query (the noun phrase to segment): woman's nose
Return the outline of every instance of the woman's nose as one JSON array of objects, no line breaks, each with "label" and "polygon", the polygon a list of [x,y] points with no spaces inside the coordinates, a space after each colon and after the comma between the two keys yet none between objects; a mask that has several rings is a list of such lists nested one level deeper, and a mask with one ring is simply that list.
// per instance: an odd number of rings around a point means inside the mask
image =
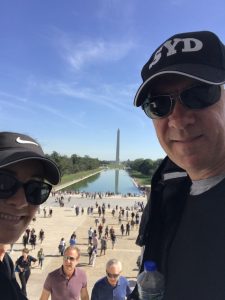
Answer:
[{"label": "woman's nose", "polygon": [[16,208],[21,208],[27,206],[28,204],[26,197],[25,192],[23,187],[20,187],[16,192],[14,195],[7,199],[7,203],[11,205],[18,207]]}]

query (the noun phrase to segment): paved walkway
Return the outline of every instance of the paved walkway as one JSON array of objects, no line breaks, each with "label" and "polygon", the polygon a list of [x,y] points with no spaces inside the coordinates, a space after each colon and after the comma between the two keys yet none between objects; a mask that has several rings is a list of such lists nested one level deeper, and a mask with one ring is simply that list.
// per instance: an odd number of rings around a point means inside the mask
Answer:
[{"label": "paved walkway", "polygon": [[[81,256],[79,266],[84,269],[87,274],[89,295],[91,296],[91,291],[94,284],[99,278],[105,276],[105,263],[111,258],[116,258],[122,261],[123,267],[123,275],[127,277],[130,281],[132,285],[136,279],[138,270],[136,264],[137,257],[140,253],[140,248],[134,244],[138,232],[138,228],[132,229],[130,236],[121,236],[118,221],[118,211],[113,219],[111,212],[113,206],[118,205],[124,208],[133,206],[136,201],[147,201],[143,198],[120,198],[116,197],[101,199],[103,200],[82,199],[77,196],[72,196],[69,203],[65,203],[65,207],[55,207],[54,199],[49,199],[48,202],[53,209],[53,216],[44,218],[43,213],[43,209],[37,216],[36,221],[30,224],[30,228],[35,228],[37,236],[41,228],[45,231],[45,238],[41,246],[39,240],[35,250],[31,250],[30,254],[36,257],[37,252],[41,247],[44,249],[45,257],[44,265],[42,270],[36,266],[32,269],[32,273],[28,282],[27,288],[29,300],[38,300],[42,290],[45,279],[48,273],[62,265],[62,258],[58,252],[58,245],[61,238],[64,237],[68,245],[70,236],[76,230],[78,246],[81,250]],[[106,210],[106,225],[114,227],[117,239],[114,249],[111,249],[111,240],[108,241],[108,248],[105,255],[97,257],[95,267],[88,266],[87,243],[87,231],[91,225],[95,230],[94,221],[97,215],[97,210],[95,207],[96,200],[100,206],[104,202],[106,205],[111,204],[111,208]],[[23,246],[20,239],[14,246],[11,256],[14,261],[20,256]],[[83,216],[75,216],[73,204],[85,206],[85,212]],[[86,207],[90,206],[90,202],[94,207],[94,214],[88,217]],[[125,226],[126,222],[126,218],[122,222]],[[30,244],[28,249],[31,249]]]}]

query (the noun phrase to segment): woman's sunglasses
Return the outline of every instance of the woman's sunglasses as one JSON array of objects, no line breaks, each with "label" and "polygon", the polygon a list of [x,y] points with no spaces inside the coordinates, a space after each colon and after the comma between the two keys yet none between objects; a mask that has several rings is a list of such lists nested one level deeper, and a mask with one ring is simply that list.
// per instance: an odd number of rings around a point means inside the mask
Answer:
[{"label": "woman's sunglasses", "polygon": [[201,85],[193,86],[179,93],[174,94],[162,95],[149,95],[142,105],[142,108],[148,117],[155,119],[163,118],[169,116],[172,112],[174,108],[176,100],[178,100],[186,107],[193,110],[198,110],[206,108],[212,105],[217,102],[220,98],[221,94],[221,86],[215,85],[209,85],[205,84]]},{"label": "woman's sunglasses", "polygon": [[11,197],[17,192],[20,187],[23,187],[27,202],[33,205],[39,205],[45,202],[49,196],[50,192],[51,192],[52,186],[48,183],[36,180],[30,180],[25,183],[20,182],[17,178],[10,174],[2,172],[0,172],[0,199],[7,199]]}]

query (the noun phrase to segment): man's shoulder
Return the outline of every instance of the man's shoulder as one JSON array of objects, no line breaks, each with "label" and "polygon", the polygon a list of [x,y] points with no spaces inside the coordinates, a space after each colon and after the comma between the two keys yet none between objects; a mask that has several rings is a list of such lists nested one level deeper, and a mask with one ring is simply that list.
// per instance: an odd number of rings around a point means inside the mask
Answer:
[{"label": "man's shoulder", "polygon": [[76,267],[76,273],[79,277],[79,275],[86,276],[86,272],[81,268],[80,267]]},{"label": "man's shoulder", "polygon": [[48,274],[48,277],[55,277],[60,275],[62,271],[61,272],[61,268],[61,267],[54,270]]},{"label": "man's shoulder", "polygon": [[120,283],[123,283],[128,284],[128,281],[126,277],[122,276],[121,275],[119,279]]},{"label": "man's shoulder", "polygon": [[97,287],[105,286],[107,284],[106,279],[106,277],[103,277],[98,280],[96,282],[94,286]]}]

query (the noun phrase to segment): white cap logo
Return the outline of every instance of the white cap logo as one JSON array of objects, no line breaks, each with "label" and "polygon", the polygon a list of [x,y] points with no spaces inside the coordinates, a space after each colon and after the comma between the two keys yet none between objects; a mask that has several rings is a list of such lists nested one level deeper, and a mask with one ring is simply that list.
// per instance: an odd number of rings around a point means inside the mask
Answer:
[{"label": "white cap logo", "polygon": [[21,139],[21,137],[17,137],[16,140],[17,143],[22,144],[32,144],[38,146],[40,146],[38,144],[32,141],[26,140]]},{"label": "white cap logo", "polygon": [[193,38],[186,38],[182,39],[178,38],[174,38],[176,39],[166,41],[158,50],[155,54],[153,60],[149,66],[149,70],[154,65],[161,59],[162,53],[161,54],[163,47],[167,49],[167,57],[173,55],[177,53],[176,47],[178,43],[183,43],[182,53],[183,52],[194,52],[202,50],[203,44],[200,40]]}]

